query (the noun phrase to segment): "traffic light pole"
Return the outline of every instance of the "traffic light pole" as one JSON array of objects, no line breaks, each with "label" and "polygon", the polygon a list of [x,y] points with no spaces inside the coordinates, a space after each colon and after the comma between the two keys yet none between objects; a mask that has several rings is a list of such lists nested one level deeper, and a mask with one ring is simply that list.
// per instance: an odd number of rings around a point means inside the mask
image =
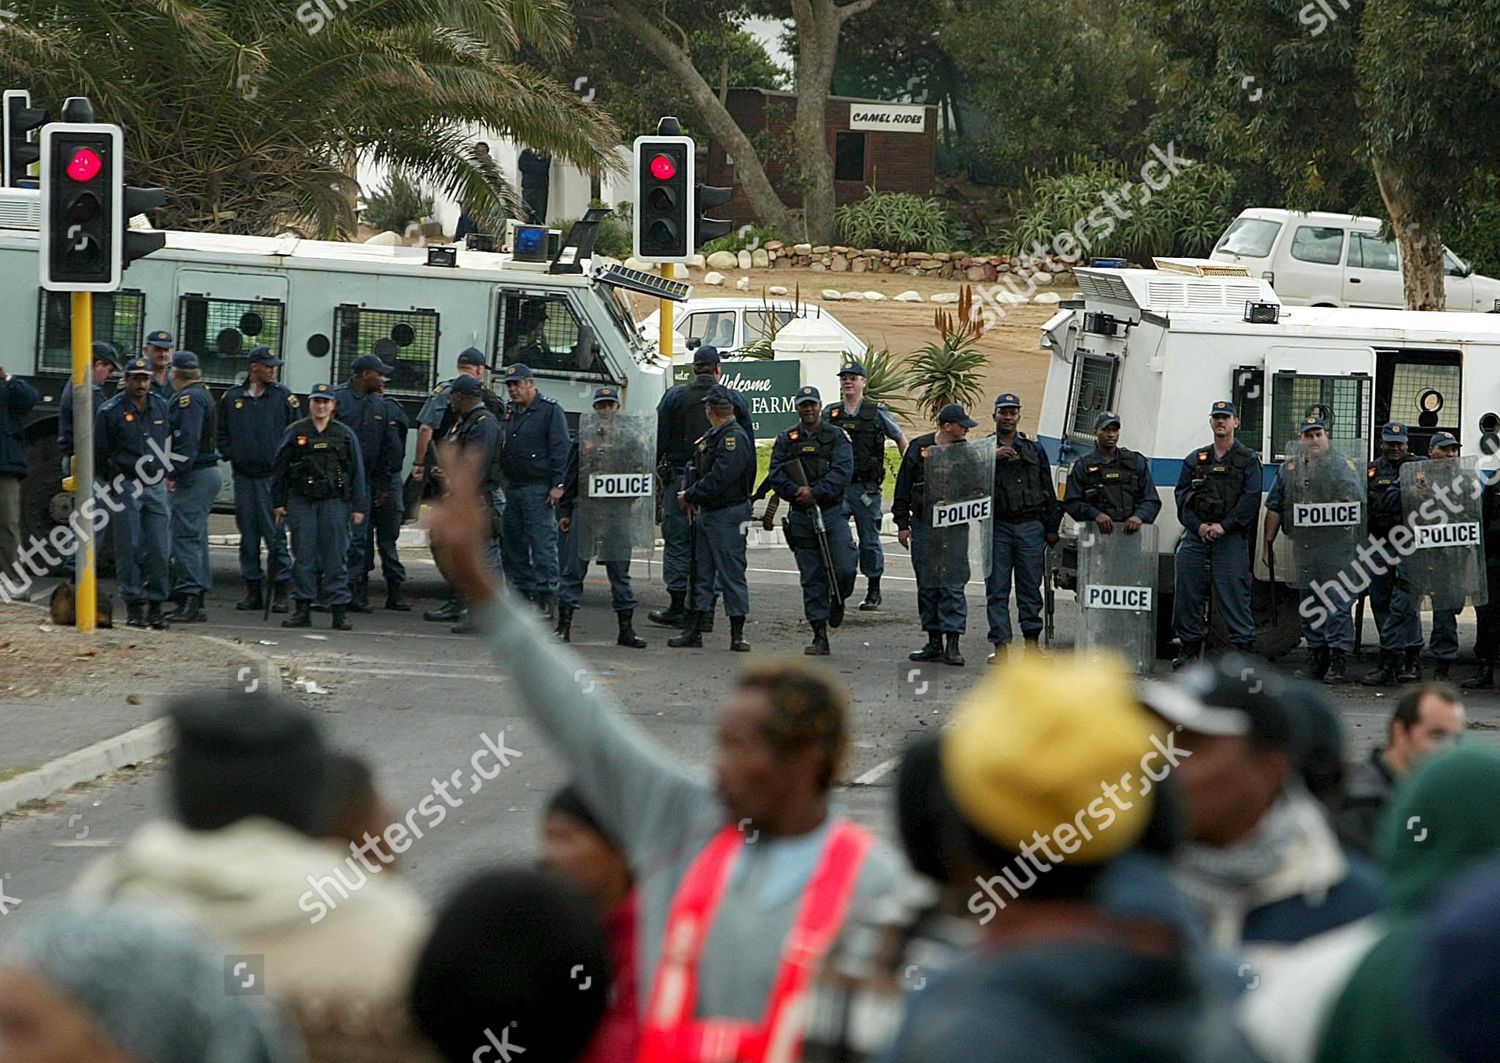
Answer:
[{"label": "traffic light pole", "polygon": [[[674,303],[667,299],[661,299],[659,318],[659,352],[669,365],[673,354],[674,321],[673,316]],[[671,263],[662,263],[661,274],[664,279],[673,279],[675,275],[675,266]]]},{"label": "traffic light pole", "polygon": [[[71,292],[72,403],[74,454],[72,469],[74,484],[74,513],[78,514],[85,500],[93,500],[94,466],[94,419],[92,379],[92,292]],[[75,565],[76,577],[75,586],[76,628],[82,632],[94,632],[97,620],[96,556],[92,514],[88,519],[75,519],[73,523],[76,540]]]}]

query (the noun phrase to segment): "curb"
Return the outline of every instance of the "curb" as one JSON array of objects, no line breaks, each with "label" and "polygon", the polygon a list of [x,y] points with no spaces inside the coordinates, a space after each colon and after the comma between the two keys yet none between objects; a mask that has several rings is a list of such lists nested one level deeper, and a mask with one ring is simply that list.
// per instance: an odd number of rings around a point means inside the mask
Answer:
[{"label": "curb", "polygon": [[[126,766],[145,762],[165,753],[171,746],[172,736],[169,720],[158,718],[133,729],[65,755],[27,772],[0,783],[0,817],[25,804],[44,800],[78,785],[112,773]],[[213,636],[194,636],[237,650],[255,661],[271,692],[281,691],[280,669],[272,659],[239,643]]]}]

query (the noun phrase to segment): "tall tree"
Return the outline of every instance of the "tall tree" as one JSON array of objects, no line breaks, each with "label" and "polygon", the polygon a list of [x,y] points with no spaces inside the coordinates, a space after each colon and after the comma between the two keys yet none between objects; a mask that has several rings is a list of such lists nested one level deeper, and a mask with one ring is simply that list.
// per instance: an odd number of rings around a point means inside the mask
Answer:
[{"label": "tall tree", "polygon": [[99,119],[125,128],[130,181],[168,188],[170,199],[157,224],[241,233],[273,233],[289,226],[318,235],[346,234],[353,229],[354,161],[364,153],[439,186],[483,212],[503,214],[510,191],[496,166],[471,154],[463,123],[481,123],[589,168],[608,167],[618,135],[609,118],[545,74],[516,61],[522,46],[556,58],[570,45],[573,28],[566,0],[391,0],[352,6],[330,0],[306,0],[294,8],[283,0],[10,0],[16,16],[0,35],[0,69],[9,85],[27,85],[54,113],[67,95],[90,96]]},{"label": "tall tree", "polygon": [[[712,70],[704,70],[696,61],[685,25],[716,19],[732,24],[752,10],[745,3],[701,0],[665,0],[648,8],[632,0],[575,0],[575,10],[583,17],[607,20],[634,40],[675,76],[705,126],[735,160],[736,174],[760,222],[785,233],[797,232],[792,212],[770,180],[749,135],[739,128],[715,89]],[[825,117],[841,35],[847,22],[873,6],[879,0],[787,0],[796,38],[795,109],[792,124],[792,141],[800,183],[806,237],[818,242],[831,242],[836,231],[834,169],[825,134]],[[772,10],[782,14],[780,0],[773,0]]]}]

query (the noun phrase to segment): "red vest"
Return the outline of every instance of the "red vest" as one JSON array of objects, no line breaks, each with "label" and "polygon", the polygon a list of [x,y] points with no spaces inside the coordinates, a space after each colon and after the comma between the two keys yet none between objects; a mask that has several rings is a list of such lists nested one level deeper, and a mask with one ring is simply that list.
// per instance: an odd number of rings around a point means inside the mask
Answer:
[{"label": "red vest", "polygon": [[680,885],[667,916],[661,958],[642,1027],[640,1063],[791,1063],[799,1058],[807,1017],[808,995],[813,975],[841,927],[872,839],[867,831],[845,820],[834,821],[787,938],[762,1020],[696,1019],[698,963],[726,888],[735,853],[745,843],[743,833],[735,826],[725,826],[700,853]]}]

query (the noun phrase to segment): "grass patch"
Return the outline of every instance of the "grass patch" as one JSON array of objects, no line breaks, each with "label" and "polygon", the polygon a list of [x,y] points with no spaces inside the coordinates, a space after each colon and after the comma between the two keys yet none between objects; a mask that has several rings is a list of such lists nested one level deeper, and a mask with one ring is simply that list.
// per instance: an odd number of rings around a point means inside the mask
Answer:
[{"label": "grass patch", "polygon": [[[883,498],[887,503],[892,499],[896,476],[902,457],[894,445],[886,447],[884,455],[886,474],[882,488]],[[756,484],[757,488],[768,473],[773,440],[757,441],[757,463]]]},{"label": "grass patch", "polygon": [[35,767],[27,767],[8,769],[0,769],[0,782],[4,782],[35,770]]}]

